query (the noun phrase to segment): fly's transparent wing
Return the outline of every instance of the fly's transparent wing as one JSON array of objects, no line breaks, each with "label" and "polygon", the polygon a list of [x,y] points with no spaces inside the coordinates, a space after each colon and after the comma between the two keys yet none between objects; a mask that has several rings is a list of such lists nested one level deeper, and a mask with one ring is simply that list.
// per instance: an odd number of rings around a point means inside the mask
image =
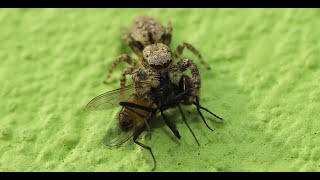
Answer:
[{"label": "fly's transparent wing", "polygon": [[85,109],[88,111],[103,110],[112,108],[119,107],[119,102],[123,101],[127,101],[134,92],[135,94],[135,89],[133,85],[129,85],[122,88],[121,88],[104,93],[94,98],[86,105]]},{"label": "fly's transparent wing", "polygon": [[[123,102],[128,100],[132,94],[133,94],[137,91],[136,90],[133,84],[126,86],[125,87],[110,91],[102,94],[94,98],[86,105],[85,110],[88,111],[104,110],[112,108],[119,107],[119,102]],[[149,80],[145,80],[140,82],[141,87],[143,88],[148,86],[150,82]]]},{"label": "fly's transparent wing", "polygon": [[[102,110],[118,107],[120,106],[118,102],[126,102],[136,91],[136,90],[133,84],[131,85],[125,86],[124,88],[120,88],[115,90],[104,93],[94,98],[86,105],[85,110],[89,111]],[[117,146],[122,144],[135,135],[139,131],[140,131],[142,127],[143,129],[145,124],[143,119],[138,120],[134,127],[128,131],[125,132],[120,129],[118,123],[118,119],[119,118],[117,115],[117,119],[115,119],[111,122],[105,135],[103,140],[105,144],[111,147]],[[149,81],[142,81],[144,82],[140,82],[140,84],[143,88],[148,86],[149,85]],[[149,115],[148,117],[145,118],[149,118]]]},{"label": "fly's transparent wing", "polygon": [[[104,144],[110,147],[115,147],[120,145],[124,143],[134,136],[135,135],[143,128],[145,127],[145,124],[144,119],[141,119],[133,128],[128,131],[123,131],[119,128],[118,121],[115,121],[111,122],[103,139]],[[147,118],[148,118],[151,116],[149,115]]]}]

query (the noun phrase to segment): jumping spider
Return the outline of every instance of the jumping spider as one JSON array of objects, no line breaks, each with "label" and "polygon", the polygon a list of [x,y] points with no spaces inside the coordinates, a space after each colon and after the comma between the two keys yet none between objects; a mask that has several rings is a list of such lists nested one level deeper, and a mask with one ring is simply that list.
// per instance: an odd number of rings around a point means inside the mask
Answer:
[{"label": "jumping spider", "polygon": [[[199,114],[207,127],[212,130],[206,122],[204,117],[200,111],[200,109],[204,110],[221,120],[221,118],[199,104],[199,95],[201,84],[200,74],[197,66],[192,60],[180,57],[185,47],[192,51],[209,70],[209,67],[202,58],[201,54],[191,45],[187,43],[181,43],[173,53],[168,46],[170,45],[172,33],[172,27],[170,23],[166,29],[157,21],[154,18],[146,16],[139,16],[132,24],[131,32],[126,32],[122,34],[124,40],[138,57],[140,59],[135,59],[126,54],[120,55],[115,61],[111,67],[105,81],[109,78],[112,72],[121,61],[125,61],[129,66],[122,71],[120,81],[120,89],[105,93],[95,98],[88,103],[87,110],[93,110],[112,107],[119,103],[123,108],[119,114],[119,128],[115,128],[119,131],[119,138],[107,137],[109,145],[116,146],[121,144],[132,137],[134,142],[144,148],[150,151],[154,161],[154,169],[156,166],[155,158],[150,147],[139,142],[136,140],[146,127],[149,133],[149,138],[151,138],[151,130],[149,124],[158,111],[167,125],[176,137],[180,140],[180,135],[174,123],[168,119],[164,112],[166,110],[177,106],[184,120],[199,146],[199,143],[186,121],[186,119],[181,109],[180,104],[189,105],[195,105]],[[126,75],[131,75],[133,81],[133,85],[126,86]],[[184,74],[186,70],[191,70],[191,77]],[[127,102],[121,100],[124,99],[128,99]]]},{"label": "jumping spider", "polygon": [[[170,22],[166,30],[160,23],[153,18],[148,16],[140,16],[133,21],[131,32],[126,32],[122,34],[125,41],[139,58],[138,60],[135,59],[126,54],[120,55],[113,64],[109,71],[107,78],[109,77],[113,69],[122,61],[126,62],[130,65],[122,71],[120,81],[120,88],[124,88],[126,84],[126,75],[131,75],[137,94],[139,98],[150,99],[154,102],[157,100],[151,98],[153,94],[165,92],[164,88],[170,83],[177,84],[186,70],[191,70],[191,80],[193,88],[191,93],[190,102],[198,99],[201,85],[201,82],[199,70],[196,64],[191,60],[186,58],[182,59],[180,57],[185,47],[196,55],[205,66],[209,69],[209,67],[202,58],[201,54],[191,45],[187,43],[181,43],[173,53],[168,46],[170,44],[172,35],[172,27]],[[162,105],[156,103],[158,107]]]},{"label": "jumping spider", "polygon": [[[172,34],[173,27],[169,22],[167,28],[161,25],[157,20],[152,17],[148,16],[138,16],[133,22],[131,26],[131,31],[125,30],[127,31],[122,32],[122,37],[125,42],[139,58],[138,60],[126,54],[122,54],[116,58],[114,62],[111,66],[107,75],[104,80],[104,83],[107,83],[107,81],[110,77],[113,71],[119,63],[123,61],[129,65],[122,71],[120,78],[120,87],[124,87],[126,84],[126,75],[137,74],[133,76],[141,76],[138,74],[146,74],[151,77],[155,78],[158,73],[163,73],[167,69],[171,67],[173,62],[179,60],[179,59],[185,47],[188,49],[199,58],[201,63],[208,69],[210,69],[209,65],[204,61],[199,51],[195,49],[192,45],[185,42],[180,43],[174,52],[172,53],[168,46],[170,45]],[[136,73],[133,72],[138,69],[140,68],[139,72],[143,69],[146,73]],[[189,62],[186,64],[194,64]],[[155,82],[154,86],[158,85]]]}]

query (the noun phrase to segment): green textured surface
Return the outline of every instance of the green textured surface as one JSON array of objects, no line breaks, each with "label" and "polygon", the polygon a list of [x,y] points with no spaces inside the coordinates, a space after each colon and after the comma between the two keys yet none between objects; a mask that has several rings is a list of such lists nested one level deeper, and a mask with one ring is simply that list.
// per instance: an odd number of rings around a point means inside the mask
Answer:
[{"label": "green textured surface", "polygon": [[[158,163],[157,171],[320,171],[320,165],[320,110],[320,66],[319,24],[320,9],[0,9],[0,81],[1,85],[0,118],[0,171],[149,171],[153,164],[149,153],[130,141],[119,148],[111,149],[105,146],[101,140],[109,123],[115,118],[119,109],[89,113],[82,109],[89,100],[100,93],[118,88],[121,66],[114,73],[108,86],[101,84],[108,67],[118,54],[129,51],[120,38],[120,28],[128,26],[134,16],[142,13],[156,16],[165,24],[170,20],[174,26],[172,48],[176,47],[180,41],[189,42],[199,49],[205,59],[212,66],[212,71],[207,71],[200,65],[203,85],[201,97],[203,106],[207,107],[225,119],[225,124],[210,123],[216,131],[210,132],[196,114],[193,108],[187,108],[191,113],[188,117],[190,123],[201,144],[200,148],[196,145],[190,133],[179,116],[174,114],[175,110],[171,110],[170,116],[177,123],[182,139],[177,141],[159,117],[153,125],[153,139],[149,141],[142,137],[141,141],[152,147]],[[185,55],[198,61],[190,52]]]}]

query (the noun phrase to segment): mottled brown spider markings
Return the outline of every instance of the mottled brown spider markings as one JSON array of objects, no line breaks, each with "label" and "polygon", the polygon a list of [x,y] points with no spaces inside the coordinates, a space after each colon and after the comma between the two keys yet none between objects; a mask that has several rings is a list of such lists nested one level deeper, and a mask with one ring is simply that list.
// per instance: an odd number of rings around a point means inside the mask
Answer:
[{"label": "mottled brown spider markings", "polygon": [[[143,56],[142,50],[147,46],[151,44],[158,43],[163,43],[169,45],[171,41],[172,33],[172,27],[170,22],[166,29],[161,23],[152,17],[143,15],[144,16],[139,16],[133,20],[130,30],[124,30],[121,34],[122,38],[124,41],[139,58]],[[125,54],[121,54],[123,55],[118,56],[110,68],[108,73],[104,80],[104,84],[108,82],[106,81],[110,78],[113,71],[120,62],[125,61],[131,67],[137,68],[141,66],[140,61],[136,60]],[[122,74],[120,84],[122,88],[126,81],[124,76],[133,72],[127,69]]]},{"label": "mottled brown spider markings", "polygon": [[[123,87],[126,85],[126,75],[133,75],[138,76],[137,71],[141,71],[143,68],[146,74],[151,78],[156,78],[156,76],[151,77],[148,75],[154,75],[158,73],[163,74],[167,70],[172,67],[173,61],[178,61],[185,47],[193,53],[199,58],[201,63],[205,65],[208,70],[210,68],[208,64],[206,64],[198,50],[195,49],[192,45],[185,42],[181,43],[176,49],[175,52],[172,53],[168,46],[170,45],[172,34],[173,29],[170,22],[166,28],[161,25],[159,21],[149,16],[139,16],[132,23],[130,31],[127,30],[122,33],[122,37],[125,42],[139,58],[138,60],[133,58],[126,54],[119,55],[110,68],[108,73],[104,80],[104,83],[107,83],[107,81],[110,77],[113,71],[120,62],[125,61],[129,65],[122,71],[120,79],[120,86]],[[153,87],[158,84],[154,81]],[[189,63],[191,67],[195,63]],[[137,79],[137,76],[132,78]],[[194,77],[197,78],[201,77]]]},{"label": "mottled brown spider markings", "polygon": [[[161,23],[152,17],[148,16],[138,16],[133,22],[131,26],[131,33],[127,32],[124,32],[123,35],[124,39],[128,45],[132,48],[133,51],[137,54],[141,53],[144,47],[151,44],[159,43],[163,43],[167,45],[169,45],[171,41],[172,33],[172,26],[170,22],[168,24],[167,28],[161,25]],[[137,47],[138,51],[134,51],[135,49]]]},{"label": "mottled brown spider markings", "polygon": [[[192,60],[188,59],[184,59],[178,60],[177,64],[173,64],[175,58],[169,48],[165,45],[161,43],[156,43],[158,44],[153,44],[146,47],[143,51],[143,55],[142,62],[144,66],[135,69],[132,73],[133,82],[137,90],[137,94],[141,96],[145,96],[150,90],[158,87],[160,83],[160,78],[166,78],[170,79],[170,82],[177,84],[180,77],[186,70],[190,69],[191,73],[191,78],[194,85],[194,90],[192,94],[195,96],[199,96],[199,92],[201,85],[200,74],[197,66]],[[148,81],[150,86],[141,86],[140,83],[144,81]]]}]

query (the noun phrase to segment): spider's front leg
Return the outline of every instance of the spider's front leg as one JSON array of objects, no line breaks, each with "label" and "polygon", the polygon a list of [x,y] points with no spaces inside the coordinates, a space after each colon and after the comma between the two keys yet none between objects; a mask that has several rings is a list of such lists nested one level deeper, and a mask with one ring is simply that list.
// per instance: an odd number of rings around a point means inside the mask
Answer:
[{"label": "spider's front leg", "polygon": [[182,59],[175,65],[170,69],[170,73],[173,81],[177,84],[178,80],[180,80],[181,79],[177,76],[180,74],[184,72],[189,69],[190,69],[191,73],[191,79],[193,88],[192,95],[194,97],[198,97],[200,92],[201,84],[201,80],[199,70],[197,66],[194,62],[193,60],[187,59]]},{"label": "spider's front leg", "polygon": [[136,67],[130,66],[132,67],[126,67],[122,72],[120,76],[120,87],[123,88],[125,87],[126,83],[126,75],[128,75],[132,74],[132,73],[135,68]]},{"label": "spider's front leg", "polygon": [[133,83],[139,96],[145,96],[149,91],[150,93],[151,88],[155,88],[159,86],[160,84],[159,75],[160,74],[150,69],[138,68],[132,72],[132,77]]},{"label": "spider's front leg", "polygon": [[183,43],[180,43],[176,49],[176,51],[174,53],[175,58],[178,59],[179,59],[185,47],[186,48],[189,50],[199,58],[201,65],[202,63],[205,67],[205,68],[209,70],[210,68],[210,67],[204,60],[202,56],[199,51],[190,44],[185,42],[181,42]]},{"label": "spider's front leg", "polygon": [[130,55],[125,54],[121,54],[121,55],[117,57],[109,69],[108,73],[104,79],[103,83],[105,83],[106,84],[109,78],[110,78],[113,71],[115,69],[119,63],[123,61],[127,63],[133,67],[135,67],[137,63],[137,61],[129,56]]}]

